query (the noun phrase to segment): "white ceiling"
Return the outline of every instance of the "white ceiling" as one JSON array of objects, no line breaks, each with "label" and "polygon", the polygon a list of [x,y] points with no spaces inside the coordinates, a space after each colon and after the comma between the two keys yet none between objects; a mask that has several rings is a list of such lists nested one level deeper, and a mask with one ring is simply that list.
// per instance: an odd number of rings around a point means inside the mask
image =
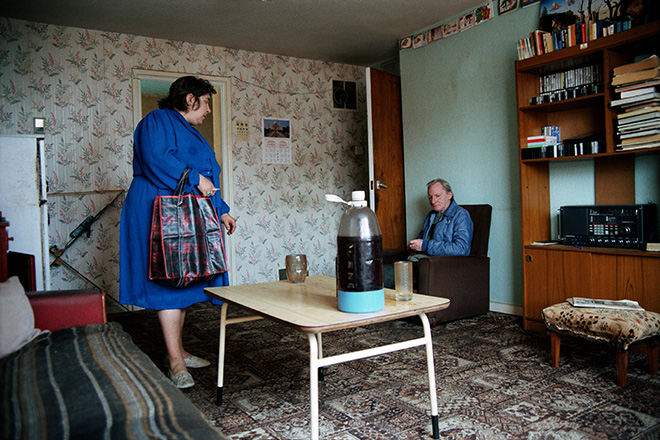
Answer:
[{"label": "white ceiling", "polygon": [[397,55],[397,40],[483,4],[486,0],[0,0],[0,16],[44,23],[153,37],[325,61],[365,66],[373,65]]}]

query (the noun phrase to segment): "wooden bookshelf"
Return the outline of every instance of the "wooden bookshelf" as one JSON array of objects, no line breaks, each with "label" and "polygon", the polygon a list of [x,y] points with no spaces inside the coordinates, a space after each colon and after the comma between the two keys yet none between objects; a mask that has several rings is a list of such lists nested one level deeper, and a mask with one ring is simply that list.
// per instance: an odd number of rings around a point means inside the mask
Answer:
[{"label": "wooden bookshelf", "polygon": [[[593,248],[576,249],[564,246],[530,246],[533,241],[551,240],[551,223],[555,220],[550,211],[549,164],[555,161],[593,160],[595,171],[594,189],[596,204],[635,204],[635,156],[642,154],[660,154],[660,148],[626,151],[616,151],[616,117],[618,109],[609,107],[610,100],[617,98],[611,85],[613,67],[633,62],[636,55],[656,53],[660,50],[660,22],[654,22],[589,42],[527,59],[515,61],[516,75],[521,202],[523,270],[524,328],[534,330],[544,330],[541,312],[543,308],[574,296],[608,299],[632,299],[649,310],[660,312],[660,254],[633,250]],[[562,140],[592,133],[603,133],[605,142],[604,152],[579,156],[537,159],[523,159],[520,151],[527,146],[527,137],[541,134],[540,128],[547,125],[560,125]],[[535,105],[530,105],[530,98],[540,95],[540,76],[592,65],[602,68],[603,90],[590,95]]]}]

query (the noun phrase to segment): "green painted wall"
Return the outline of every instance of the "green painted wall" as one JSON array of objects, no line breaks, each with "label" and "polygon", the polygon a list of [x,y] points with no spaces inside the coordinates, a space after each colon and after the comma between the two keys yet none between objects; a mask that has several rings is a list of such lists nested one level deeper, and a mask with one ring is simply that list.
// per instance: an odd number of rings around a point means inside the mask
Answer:
[{"label": "green painted wall", "polygon": [[[491,301],[497,309],[521,310],[511,306],[522,306],[522,268],[520,226],[520,202],[514,62],[517,58],[515,42],[538,28],[539,4],[496,17],[472,28],[421,48],[400,50],[404,139],[404,150],[407,214],[407,234],[410,239],[418,233],[424,216],[430,208],[426,199],[425,183],[435,177],[445,178],[452,184],[458,204],[487,203],[494,207],[489,252],[491,259]],[[593,203],[593,164],[589,161],[554,164],[551,168],[551,195],[554,211],[559,205]],[[656,155],[637,157],[637,203],[660,200],[658,179],[659,161]]]}]

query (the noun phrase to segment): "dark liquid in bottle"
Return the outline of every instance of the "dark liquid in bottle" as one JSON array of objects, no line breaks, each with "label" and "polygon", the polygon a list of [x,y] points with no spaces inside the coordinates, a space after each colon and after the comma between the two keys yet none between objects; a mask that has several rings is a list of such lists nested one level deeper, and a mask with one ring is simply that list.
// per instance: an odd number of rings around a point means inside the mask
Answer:
[{"label": "dark liquid in bottle", "polygon": [[368,239],[363,239],[355,237],[337,237],[338,248],[337,277],[338,289],[343,291],[352,292],[371,291],[383,289],[383,272],[382,263],[383,259],[382,244],[382,234]]}]

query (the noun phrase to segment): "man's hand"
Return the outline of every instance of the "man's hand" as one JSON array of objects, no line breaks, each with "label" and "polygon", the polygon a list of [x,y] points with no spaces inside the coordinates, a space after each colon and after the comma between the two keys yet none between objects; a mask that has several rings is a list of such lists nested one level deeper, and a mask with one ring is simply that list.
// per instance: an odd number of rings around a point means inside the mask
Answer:
[{"label": "man's hand", "polygon": [[409,241],[408,246],[408,250],[414,253],[420,252],[422,251],[423,239],[414,239]]}]

